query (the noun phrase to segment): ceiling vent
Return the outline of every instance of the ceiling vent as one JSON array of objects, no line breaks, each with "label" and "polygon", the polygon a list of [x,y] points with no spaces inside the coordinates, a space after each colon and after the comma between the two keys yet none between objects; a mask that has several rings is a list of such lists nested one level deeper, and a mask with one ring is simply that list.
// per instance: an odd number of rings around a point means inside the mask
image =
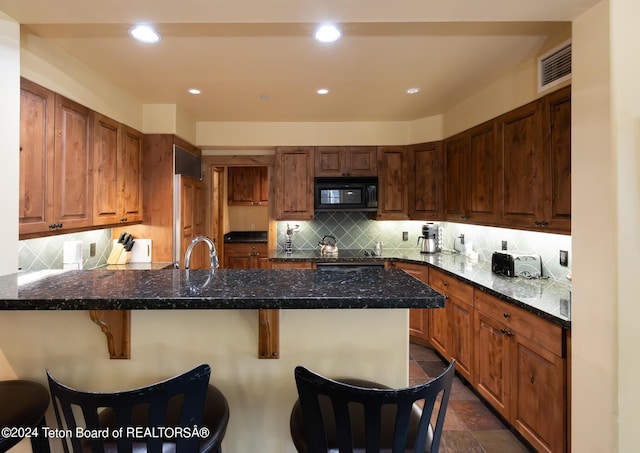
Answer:
[{"label": "ceiling vent", "polygon": [[543,91],[571,79],[571,68],[572,52],[571,41],[569,40],[548,52],[538,58],[538,92]]}]

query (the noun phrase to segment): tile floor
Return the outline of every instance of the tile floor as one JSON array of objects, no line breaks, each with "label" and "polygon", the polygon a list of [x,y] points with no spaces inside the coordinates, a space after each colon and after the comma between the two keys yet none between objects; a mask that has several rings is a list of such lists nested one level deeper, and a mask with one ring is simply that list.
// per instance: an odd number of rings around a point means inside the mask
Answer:
[{"label": "tile floor", "polygon": [[[456,376],[453,383],[452,391],[450,396],[440,448],[440,453],[527,453],[535,451],[513,434],[475,393]],[[446,366],[433,350],[411,343],[409,370],[410,384],[415,385],[440,374]]]}]

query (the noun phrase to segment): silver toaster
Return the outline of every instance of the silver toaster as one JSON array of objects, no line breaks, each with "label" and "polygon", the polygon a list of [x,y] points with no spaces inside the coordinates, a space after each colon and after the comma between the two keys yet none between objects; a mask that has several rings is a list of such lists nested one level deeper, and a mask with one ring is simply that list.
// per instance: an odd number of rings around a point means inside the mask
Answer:
[{"label": "silver toaster", "polygon": [[538,278],[542,277],[542,265],[540,255],[515,251],[495,251],[492,256],[492,270],[494,273],[510,277],[515,277],[519,276],[531,278]]}]

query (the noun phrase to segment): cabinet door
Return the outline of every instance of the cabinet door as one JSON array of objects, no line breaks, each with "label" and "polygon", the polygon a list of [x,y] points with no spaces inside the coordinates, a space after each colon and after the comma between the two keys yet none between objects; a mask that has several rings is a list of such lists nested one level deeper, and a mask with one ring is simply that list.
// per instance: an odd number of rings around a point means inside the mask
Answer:
[{"label": "cabinet door", "polygon": [[547,229],[554,231],[571,233],[571,87],[566,87],[545,97],[544,110],[545,166],[545,176],[547,180],[545,184],[545,210],[544,221],[548,222]]},{"label": "cabinet door", "polygon": [[450,360],[451,357],[449,351],[449,333],[450,329],[449,325],[448,306],[436,309],[429,309],[429,342],[432,347],[442,355],[445,359]]},{"label": "cabinet door", "polygon": [[541,134],[541,103],[533,102],[510,112],[498,118],[498,133],[500,144],[502,175],[499,188],[501,204],[500,208],[501,218],[501,223],[506,226],[522,226],[530,228],[541,226],[544,221],[543,205],[544,191],[543,156]]},{"label": "cabinet door", "polygon": [[512,395],[513,393],[511,412],[514,426],[539,452],[566,452],[566,434],[565,391],[566,376],[564,359],[552,353],[530,340],[516,333],[513,339],[513,359],[511,369]]},{"label": "cabinet door", "polygon": [[245,206],[268,205],[268,167],[228,167],[228,205]]},{"label": "cabinet door", "polygon": [[93,180],[94,194],[93,221],[94,225],[113,224],[119,222],[121,215],[119,206],[121,187],[118,180],[118,174],[119,158],[121,150],[121,128],[118,122],[110,118],[96,113],[94,117],[93,132],[93,149],[94,171]]},{"label": "cabinet door", "polygon": [[377,151],[376,147],[369,147],[364,146],[360,147],[345,147],[345,164],[346,172],[345,176],[377,176]]},{"label": "cabinet door", "polygon": [[409,155],[409,179],[408,183],[409,197],[409,217],[413,220],[430,220],[442,218],[442,151],[441,142],[433,142],[411,146],[408,151]]},{"label": "cabinet door", "polygon": [[315,154],[315,177],[324,177],[343,176],[346,172],[345,164],[346,163],[344,147],[338,146],[327,146],[323,147],[316,147],[314,152]]},{"label": "cabinet door", "polygon": [[260,243],[258,244],[254,244],[253,253],[253,258],[252,267],[258,269],[271,269],[270,263],[268,259],[268,249],[266,243]]},{"label": "cabinet door", "polygon": [[445,219],[456,222],[465,222],[468,218],[467,206],[468,166],[469,137],[467,133],[461,133],[445,140],[443,144],[444,162],[444,211]]},{"label": "cabinet door", "polygon": [[53,192],[53,167],[55,94],[44,88],[25,79],[21,79],[20,104],[20,137],[19,188],[19,229],[20,235],[48,231],[52,222]]},{"label": "cabinet door", "polygon": [[[184,269],[184,259],[187,248],[194,238],[204,233],[204,207],[202,203],[204,190],[204,183],[197,179],[180,175],[180,223],[179,227],[180,241],[180,267]],[[205,243],[200,243],[194,249],[191,256],[190,269],[209,269],[209,250]]]},{"label": "cabinet door", "polygon": [[276,217],[280,220],[312,220],[314,216],[314,202],[313,198],[314,184],[314,155],[312,147],[279,147],[276,151],[277,172],[276,177]]},{"label": "cabinet door", "polygon": [[62,229],[69,229],[90,226],[92,222],[93,203],[92,168],[92,158],[90,141],[92,122],[92,113],[88,108],[56,94],[56,115],[55,130],[56,128],[54,167],[54,223],[60,224]]},{"label": "cabinet door", "polygon": [[118,174],[120,190],[119,197],[119,211],[121,214],[120,222],[128,223],[141,221],[143,216],[143,177],[142,173],[143,163],[143,134],[136,130],[126,126],[122,126],[122,145],[120,158],[118,161]]},{"label": "cabinet door", "polygon": [[457,361],[456,370],[470,382],[474,383],[474,377],[472,373],[473,367],[473,347],[474,341],[473,310],[472,306],[459,300],[454,297],[450,297],[446,300],[450,304],[449,311],[451,332],[449,341],[450,355]]},{"label": "cabinet door", "polygon": [[499,174],[499,155],[496,144],[496,121],[491,121],[473,128],[469,131],[468,172],[467,198],[465,211],[472,222],[493,223],[497,222],[497,186],[495,182]]},{"label": "cabinet door", "polygon": [[[410,309],[409,328],[410,341],[418,344],[429,345],[429,311],[432,309]],[[392,266],[403,270],[428,285],[429,268],[425,265],[398,262],[394,262]]]},{"label": "cabinet door", "polygon": [[259,186],[257,192],[257,202],[261,205],[267,205],[269,197],[269,180],[268,173],[269,167],[263,166],[259,168]]},{"label": "cabinet door", "polygon": [[251,269],[251,255],[225,255],[225,268],[230,269]]},{"label": "cabinet door", "polygon": [[504,325],[475,308],[474,312],[475,334],[475,351],[474,366],[476,389],[501,415],[508,419],[510,415],[509,392],[510,381],[509,338],[505,332]]},{"label": "cabinet door", "polygon": [[379,175],[379,205],[376,217],[380,220],[404,220],[408,219],[408,181],[407,174],[408,166],[406,148],[401,146],[378,147]]},{"label": "cabinet door", "polygon": [[229,205],[255,205],[256,181],[260,179],[259,171],[259,167],[228,167],[228,201]]}]

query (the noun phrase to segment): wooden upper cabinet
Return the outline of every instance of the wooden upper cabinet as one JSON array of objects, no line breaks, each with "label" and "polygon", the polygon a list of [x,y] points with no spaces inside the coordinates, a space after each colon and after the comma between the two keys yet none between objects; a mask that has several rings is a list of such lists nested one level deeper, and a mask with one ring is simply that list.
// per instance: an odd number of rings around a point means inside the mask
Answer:
[{"label": "wooden upper cabinet", "polygon": [[445,213],[445,218],[452,221],[495,224],[497,218],[497,188],[495,183],[498,173],[498,155],[496,143],[496,121],[489,121],[454,136],[444,141],[445,191],[444,197]]},{"label": "wooden upper cabinet", "polygon": [[440,220],[443,215],[442,185],[443,181],[442,164],[443,160],[441,142],[432,142],[410,146],[408,150],[409,172],[408,191],[409,217],[414,220]]},{"label": "wooden upper cabinet", "polygon": [[101,225],[138,222],[142,220],[142,150],[143,135],[139,132],[102,115],[95,113],[93,129],[94,193],[94,204],[93,221],[94,225]]},{"label": "wooden upper cabinet", "polygon": [[468,179],[468,160],[469,146],[468,133],[464,132],[444,140],[443,146],[444,156],[444,211],[445,219],[456,222],[462,222],[468,220],[467,201],[467,193],[469,184]]},{"label": "wooden upper cabinet", "polygon": [[276,152],[276,185],[275,189],[276,203],[276,220],[312,220],[314,216],[314,147],[277,147]]},{"label": "wooden upper cabinet", "polygon": [[544,221],[548,222],[547,228],[552,231],[571,233],[571,87],[569,86],[550,94],[544,98],[543,131],[545,154],[545,176],[548,180],[545,184],[545,196]]},{"label": "wooden upper cabinet", "polygon": [[20,140],[19,201],[19,235],[49,231],[49,226],[53,223],[53,178],[55,93],[25,79],[21,79],[20,104]]},{"label": "wooden upper cabinet", "polygon": [[141,221],[143,217],[143,133],[124,125],[122,127],[122,150],[121,159],[118,160],[119,165],[120,191],[121,211],[123,215],[121,221],[128,223]]},{"label": "wooden upper cabinet", "polygon": [[54,156],[54,222],[59,230],[92,226],[93,201],[91,137],[93,111],[75,102],[56,94]]},{"label": "wooden upper cabinet", "polygon": [[234,205],[256,206],[268,204],[268,167],[228,167],[228,205]]},{"label": "wooden upper cabinet", "polygon": [[356,176],[377,176],[377,151],[375,146],[357,146],[353,147],[333,146],[315,147],[315,177]]},{"label": "wooden upper cabinet", "polygon": [[407,149],[403,146],[383,146],[378,148],[379,190],[379,204],[376,216],[377,220],[405,220],[409,218],[408,209],[408,168]]},{"label": "wooden upper cabinet", "polygon": [[497,186],[496,181],[499,174],[499,156],[497,142],[497,121],[489,121],[469,130],[469,155],[467,201],[466,209],[469,219],[474,222],[483,223],[495,223],[497,219]]},{"label": "wooden upper cabinet", "polygon": [[93,145],[94,173],[94,224],[103,224],[117,223],[120,216],[118,204],[119,199],[118,168],[118,158],[121,148],[121,131],[120,124],[116,121],[99,114],[94,114]]},{"label": "wooden upper cabinet", "polygon": [[541,102],[536,101],[514,110],[498,118],[498,133],[500,146],[502,171],[501,175],[499,200],[501,200],[500,212],[502,225],[532,228],[536,226],[544,226],[544,212],[543,208],[544,194],[544,169],[543,165],[544,157],[541,128],[542,118]]}]

